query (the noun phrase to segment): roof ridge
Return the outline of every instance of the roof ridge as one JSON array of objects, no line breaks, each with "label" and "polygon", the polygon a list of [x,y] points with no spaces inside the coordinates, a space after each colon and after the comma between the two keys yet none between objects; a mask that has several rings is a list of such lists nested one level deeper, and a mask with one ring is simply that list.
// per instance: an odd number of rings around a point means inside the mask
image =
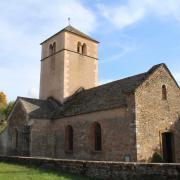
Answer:
[{"label": "roof ridge", "polygon": [[20,96],[18,96],[17,99],[22,99],[27,100],[25,99],[30,100],[34,100],[43,101],[47,101],[47,100],[35,98],[26,97]]},{"label": "roof ridge", "polygon": [[145,73],[141,73],[130,76],[122,78],[122,79],[115,80],[101,85],[97,86],[97,87],[106,85],[116,82],[121,81],[132,78],[138,76],[145,74],[144,75],[148,72],[143,72]]}]

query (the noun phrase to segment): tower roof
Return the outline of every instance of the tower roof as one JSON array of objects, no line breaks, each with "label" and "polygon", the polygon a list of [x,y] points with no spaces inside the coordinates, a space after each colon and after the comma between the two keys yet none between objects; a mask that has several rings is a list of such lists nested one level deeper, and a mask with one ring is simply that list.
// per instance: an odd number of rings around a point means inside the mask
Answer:
[{"label": "tower roof", "polygon": [[41,45],[53,37],[60,33],[65,31],[68,32],[72,33],[85,38],[95,42],[98,43],[100,43],[86,34],[82,32],[70,25],[68,25],[68,26],[64,28],[52,36],[47,39],[41,43]]}]

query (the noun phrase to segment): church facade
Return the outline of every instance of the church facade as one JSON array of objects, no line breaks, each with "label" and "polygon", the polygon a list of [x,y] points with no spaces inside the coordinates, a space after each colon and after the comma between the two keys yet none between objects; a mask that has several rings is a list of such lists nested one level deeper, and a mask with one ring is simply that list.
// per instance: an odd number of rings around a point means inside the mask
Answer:
[{"label": "church facade", "polygon": [[9,115],[7,128],[0,135],[0,154],[5,155],[13,155],[57,158],[90,160],[150,162],[155,154],[158,154],[164,162],[180,162],[180,90],[178,84],[165,64],[159,64],[152,67],[146,72],[102,85],[98,86],[98,42],[90,37],[71,26],[70,25],[46,40],[42,44],[41,72],[40,83],[40,99],[34,99],[22,97],[18,97],[16,101],[13,109]]}]

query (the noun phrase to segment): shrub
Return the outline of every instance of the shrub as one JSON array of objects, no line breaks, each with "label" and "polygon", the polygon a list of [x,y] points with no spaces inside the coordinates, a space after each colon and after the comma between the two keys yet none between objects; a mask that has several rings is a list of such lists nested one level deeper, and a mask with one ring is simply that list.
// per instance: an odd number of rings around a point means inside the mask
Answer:
[{"label": "shrub", "polygon": [[163,162],[163,159],[160,153],[156,152],[155,152],[152,157],[151,160],[151,162],[155,163],[159,163]]}]

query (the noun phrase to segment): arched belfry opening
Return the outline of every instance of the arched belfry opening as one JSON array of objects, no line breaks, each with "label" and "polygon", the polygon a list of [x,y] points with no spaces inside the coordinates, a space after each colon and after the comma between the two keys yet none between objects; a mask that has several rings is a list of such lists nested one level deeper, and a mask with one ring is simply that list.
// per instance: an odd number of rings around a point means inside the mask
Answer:
[{"label": "arched belfry opening", "polygon": [[81,43],[79,41],[77,44],[77,52],[80,53],[81,53]]},{"label": "arched belfry opening", "polygon": [[52,55],[53,53],[53,45],[51,43],[49,46],[49,55]]},{"label": "arched belfry opening", "polygon": [[54,42],[53,45],[53,54],[56,53],[56,42]]},{"label": "arched belfry opening", "polygon": [[83,55],[87,55],[87,45],[84,43],[82,47],[82,53]]}]

